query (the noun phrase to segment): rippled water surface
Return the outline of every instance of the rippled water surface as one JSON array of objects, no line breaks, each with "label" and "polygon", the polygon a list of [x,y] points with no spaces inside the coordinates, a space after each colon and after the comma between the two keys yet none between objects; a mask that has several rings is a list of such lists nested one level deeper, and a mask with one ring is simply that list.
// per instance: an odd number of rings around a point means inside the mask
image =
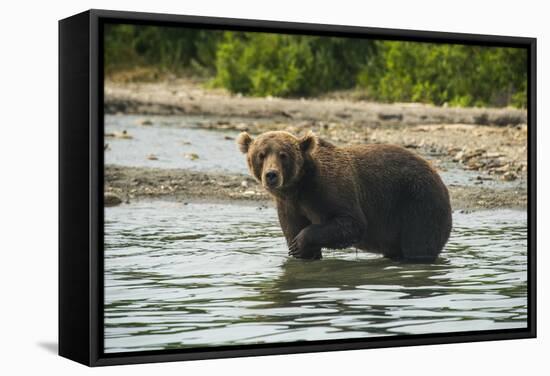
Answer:
[{"label": "rippled water surface", "polygon": [[454,232],[439,261],[432,265],[415,265],[393,262],[379,256],[356,250],[324,251],[324,260],[311,262],[289,259],[274,209],[228,204],[183,203],[167,201],[145,201],[105,209],[105,352],[114,352],[331,339],[526,327],[527,260],[526,215],[523,211],[505,210],[454,214]]}]

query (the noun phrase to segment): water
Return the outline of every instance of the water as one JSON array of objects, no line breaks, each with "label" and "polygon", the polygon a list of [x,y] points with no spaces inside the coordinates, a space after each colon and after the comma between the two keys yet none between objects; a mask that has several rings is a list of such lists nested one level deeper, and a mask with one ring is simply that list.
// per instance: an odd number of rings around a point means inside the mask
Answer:
[{"label": "water", "polygon": [[[126,166],[164,168],[181,168],[207,172],[211,171],[247,174],[245,157],[239,152],[234,138],[240,133],[236,131],[220,131],[200,129],[201,122],[216,120],[210,117],[170,116],[152,116],[148,117],[128,115],[107,115],[105,119],[105,132],[110,133],[126,131],[133,139],[108,138],[104,141],[110,145],[105,154],[105,163]],[[153,124],[146,126],[139,124],[145,119],[151,120]],[[152,154],[158,158],[154,160],[147,159]],[[197,159],[190,158],[190,154],[196,154]],[[208,147],[208,153],[204,152]]]},{"label": "water", "polygon": [[[164,168],[180,168],[206,172],[218,172],[248,174],[244,156],[239,152],[235,143],[235,139],[239,132],[228,130],[221,131],[215,130],[201,129],[201,123],[215,121],[224,119],[205,116],[150,116],[146,117],[134,115],[106,115],[105,120],[105,127],[106,133],[120,133],[125,129],[133,139],[111,138],[106,138],[105,142],[109,144],[109,148],[105,154],[105,163],[126,166]],[[472,171],[466,171],[457,166],[450,163],[443,163],[444,171],[439,172],[446,185],[455,185],[470,186],[481,182],[476,179],[479,175],[488,179],[488,174]],[[496,187],[513,187],[523,184],[522,181],[508,182],[485,180],[483,186]],[[147,126],[139,124],[145,119],[150,120],[152,124]],[[158,158],[153,160],[147,158],[152,154]],[[428,156],[428,159],[436,159],[440,156]],[[190,154],[195,154],[199,158],[190,158]]]},{"label": "water", "polygon": [[324,260],[311,262],[289,259],[274,209],[232,204],[183,203],[159,200],[138,202],[105,209],[105,352],[115,352],[331,339],[514,328],[525,328],[527,316],[527,275],[526,212],[510,210],[484,211],[467,214],[454,212],[454,229],[450,240],[436,265],[400,264],[369,253],[354,250],[324,251]]}]

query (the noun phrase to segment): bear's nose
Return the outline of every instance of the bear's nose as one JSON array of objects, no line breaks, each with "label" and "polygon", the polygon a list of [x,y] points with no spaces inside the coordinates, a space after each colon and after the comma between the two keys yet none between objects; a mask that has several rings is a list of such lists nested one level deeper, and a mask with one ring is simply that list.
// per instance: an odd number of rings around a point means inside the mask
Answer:
[{"label": "bear's nose", "polygon": [[278,175],[276,171],[269,171],[265,174],[266,182],[270,185],[272,185],[276,183],[277,181]]}]

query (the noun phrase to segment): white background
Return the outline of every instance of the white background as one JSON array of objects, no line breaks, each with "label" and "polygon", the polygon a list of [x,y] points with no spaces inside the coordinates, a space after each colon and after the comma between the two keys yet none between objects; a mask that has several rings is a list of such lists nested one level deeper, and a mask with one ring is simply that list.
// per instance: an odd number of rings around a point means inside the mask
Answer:
[{"label": "white background", "polygon": [[[90,1],[54,2],[4,1],[1,10],[0,104],[0,216],[1,220],[0,263],[0,373],[4,375],[35,373],[63,375],[97,374],[138,375],[160,374],[199,375],[227,374],[248,375],[290,374],[325,375],[363,374],[370,375],[416,374],[429,375],[494,375],[543,374],[548,366],[548,276],[548,241],[544,235],[548,224],[548,178],[544,171],[550,160],[542,146],[548,141],[548,79],[550,31],[549,11],[544,8],[545,1],[485,1],[475,0],[435,1],[405,0],[347,1],[343,0],[321,1],[276,0],[266,1],[223,0],[153,1],[133,0],[129,1]],[[55,355],[57,339],[57,143],[57,20],[90,8],[97,8],[304,22],[538,37],[538,209],[539,339],[339,352],[126,366],[90,369]]]}]

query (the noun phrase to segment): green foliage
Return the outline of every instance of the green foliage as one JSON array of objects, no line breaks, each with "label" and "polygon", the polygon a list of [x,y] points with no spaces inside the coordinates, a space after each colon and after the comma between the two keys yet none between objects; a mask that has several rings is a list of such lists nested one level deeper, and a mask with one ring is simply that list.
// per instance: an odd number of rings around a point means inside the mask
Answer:
[{"label": "green foliage", "polygon": [[526,49],[389,41],[376,41],[361,39],[245,32],[227,32],[212,30],[116,24],[105,26],[105,74],[150,66],[156,71],[211,78],[211,84],[245,95],[294,97],[319,95],[330,91],[355,88],[365,93],[368,99],[391,102],[420,102],[458,106],[526,106],[527,90],[527,53]]},{"label": "green foliage", "polygon": [[210,75],[214,74],[217,44],[223,35],[221,31],[214,31],[185,28],[128,25],[122,24],[112,25],[108,23],[105,27],[105,70],[107,74],[120,70],[143,66],[154,67],[162,71],[177,73],[187,70],[191,70],[196,74],[205,74]]},{"label": "green foliage", "polygon": [[135,30],[133,26],[129,25],[105,25],[104,42],[104,55],[105,71],[110,73],[112,70],[127,68],[142,62],[138,61],[138,57],[132,46],[134,38]]},{"label": "green foliage", "polygon": [[399,101],[410,101],[461,106],[483,106],[490,105],[501,106],[509,104],[521,107],[526,106],[527,60],[527,51],[523,49],[409,42],[381,41],[377,43],[377,56],[366,65],[358,76],[358,86],[367,90],[369,96],[373,99],[392,102]]},{"label": "green foliage", "polygon": [[223,41],[218,46],[215,83],[232,91],[250,95],[263,96],[269,95],[278,96],[304,96],[320,94],[331,90],[352,88],[355,84],[356,75],[365,63],[372,46],[370,41],[354,39],[258,33],[243,33],[227,32]]}]

